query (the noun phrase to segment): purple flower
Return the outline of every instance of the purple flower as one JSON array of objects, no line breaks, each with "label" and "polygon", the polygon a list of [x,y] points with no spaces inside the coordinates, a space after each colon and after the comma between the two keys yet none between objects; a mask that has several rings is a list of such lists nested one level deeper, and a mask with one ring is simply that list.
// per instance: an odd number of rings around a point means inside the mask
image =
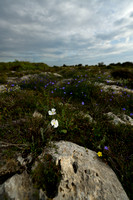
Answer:
[{"label": "purple flower", "polygon": [[130,113],[130,116],[133,116],[133,113]]},{"label": "purple flower", "polygon": [[112,99],[109,100],[112,101]]},{"label": "purple flower", "polygon": [[101,93],[103,91],[101,88]]},{"label": "purple flower", "polygon": [[16,85],[12,84],[10,85],[13,87]]},{"label": "purple flower", "polygon": [[105,150],[109,150],[107,146],[104,147]]},{"label": "purple flower", "polygon": [[65,89],[65,87],[62,87],[62,89]]},{"label": "purple flower", "polygon": [[84,102],[82,102],[82,105],[84,105]]},{"label": "purple flower", "polygon": [[66,92],[63,93],[66,94]]},{"label": "purple flower", "polygon": [[51,93],[54,93],[52,90]]},{"label": "purple flower", "polygon": [[70,82],[67,83],[70,84]]},{"label": "purple flower", "polygon": [[123,110],[126,110],[124,107]]},{"label": "purple flower", "polygon": [[73,92],[69,93],[72,94],[72,93]]}]

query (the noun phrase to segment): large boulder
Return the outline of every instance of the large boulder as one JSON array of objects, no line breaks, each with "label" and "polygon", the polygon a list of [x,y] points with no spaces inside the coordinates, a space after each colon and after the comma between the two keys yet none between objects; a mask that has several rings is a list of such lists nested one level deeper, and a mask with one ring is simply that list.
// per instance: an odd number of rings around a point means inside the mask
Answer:
[{"label": "large boulder", "polygon": [[[71,142],[63,141],[58,142],[51,142],[58,148],[50,147],[45,147],[43,151],[31,167],[31,171],[34,172],[38,167],[40,162],[45,165],[46,160],[44,159],[46,155],[51,155],[54,161],[56,166],[59,166],[62,176],[60,181],[58,184],[57,191],[53,194],[55,194],[52,198],[54,200],[82,200],[80,199],[87,200],[129,200],[122,186],[117,177],[111,168],[106,164],[98,157],[96,152],[80,146]],[[3,183],[0,187],[0,195],[1,199],[5,199],[22,200],[26,199],[29,200],[34,200],[38,199],[43,200],[49,200],[51,197],[47,195],[46,196],[47,192],[42,190],[43,184],[39,188],[35,188],[30,172],[28,174],[26,170],[21,174],[16,174],[11,177]],[[48,179],[47,175],[42,178]],[[22,161],[19,156],[19,161]],[[52,187],[51,189],[51,195],[52,193]],[[20,162],[21,164],[24,162]],[[39,179],[41,179],[40,175]]]}]

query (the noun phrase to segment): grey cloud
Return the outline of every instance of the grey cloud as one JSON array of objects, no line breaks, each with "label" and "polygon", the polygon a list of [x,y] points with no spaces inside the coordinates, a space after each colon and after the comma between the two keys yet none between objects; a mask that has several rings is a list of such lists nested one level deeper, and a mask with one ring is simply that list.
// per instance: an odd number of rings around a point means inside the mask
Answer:
[{"label": "grey cloud", "polygon": [[102,47],[98,45],[100,42],[113,41],[115,37],[120,38],[124,34],[132,34],[132,18],[133,13],[130,12],[130,18],[120,17],[120,8],[124,10],[132,0],[127,0],[127,2],[115,1],[114,0],[109,2],[105,0],[86,0],[82,1],[72,0],[68,1],[62,0],[36,0],[29,0],[25,1],[19,0],[5,0],[0,2],[0,60],[5,59],[8,57],[16,59],[20,58],[28,60],[28,59],[36,61],[48,61],[50,63],[54,63],[54,61],[58,63],[71,62],[75,62],[82,63],[76,60],[80,60],[84,63],[88,60],[97,60],[98,56],[110,54],[118,47],[115,45],[108,47],[106,45]]},{"label": "grey cloud", "polygon": [[127,19],[123,18],[120,19],[115,21],[114,24],[114,25],[118,26],[116,25],[122,25],[126,23],[127,21]]},{"label": "grey cloud", "polygon": [[131,19],[133,16],[133,12],[131,12],[130,15]]},{"label": "grey cloud", "polygon": [[113,31],[113,32],[104,33],[100,33],[96,35],[97,40],[98,39],[105,40],[113,40],[116,35],[117,35],[117,31]]}]

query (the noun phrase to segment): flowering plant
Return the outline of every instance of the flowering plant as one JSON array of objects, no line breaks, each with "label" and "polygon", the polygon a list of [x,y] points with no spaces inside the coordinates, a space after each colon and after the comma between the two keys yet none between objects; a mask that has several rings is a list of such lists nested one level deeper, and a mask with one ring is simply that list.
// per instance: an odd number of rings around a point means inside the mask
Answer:
[{"label": "flowering plant", "polygon": [[[51,121],[51,125],[55,127],[53,128],[57,128],[59,124],[58,122],[59,121],[54,119]],[[49,110],[48,113],[50,115],[55,115],[56,113],[56,109],[54,108],[52,108],[50,112]]]},{"label": "flowering plant", "polygon": [[52,108],[50,112],[49,110],[48,113],[50,115],[55,115],[56,113],[56,109],[54,108]]},{"label": "flowering plant", "polygon": [[97,153],[98,157],[102,157],[102,152],[99,152]]},{"label": "flowering plant", "polygon": [[51,125],[55,127],[53,128],[57,128],[58,126],[58,120],[53,119],[51,122]]}]

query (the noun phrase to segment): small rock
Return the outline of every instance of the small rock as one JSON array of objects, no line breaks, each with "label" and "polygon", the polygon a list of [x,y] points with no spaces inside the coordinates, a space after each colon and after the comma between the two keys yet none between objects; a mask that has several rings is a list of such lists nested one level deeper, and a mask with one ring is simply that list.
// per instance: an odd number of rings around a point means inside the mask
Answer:
[{"label": "small rock", "polygon": [[33,113],[33,117],[36,118],[43,118],[43,115],[40,113],[36,111]]}]

